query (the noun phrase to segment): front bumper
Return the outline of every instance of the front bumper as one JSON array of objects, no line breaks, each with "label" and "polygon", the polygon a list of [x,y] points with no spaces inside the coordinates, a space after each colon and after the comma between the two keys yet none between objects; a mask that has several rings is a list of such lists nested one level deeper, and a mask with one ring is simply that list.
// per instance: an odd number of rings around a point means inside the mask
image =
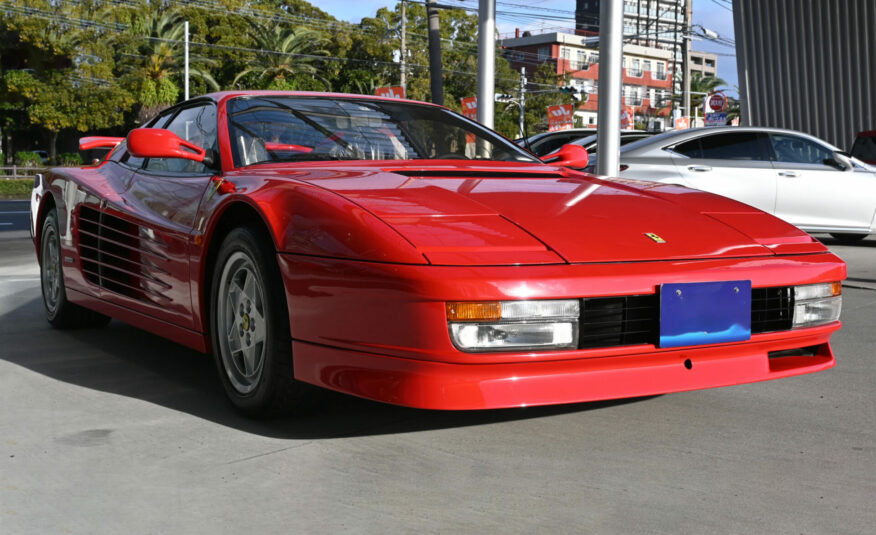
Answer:
[{"label": "front bumper", "polygon": [[554,299],[654,293],[661,283],[718,280],[751,280],[754,287],[807,284],[845,279],[845,263],[830,253],[778,257],[630,263],[532,266],[458,267],[396,265],[278,254],[289,305],[295,377],[308,383],[375,400],[407,406],[436,409],[479,409],[567,403],[650,395],[760,381],[823,370],[835,364],[828,337],[841,326],[839,322],[812,328],[756,334],[744,342],[666,349],[647,344],[603,348],[510,353],[464,353],[453,347],[448,332],[444,302],[456,300]]}]

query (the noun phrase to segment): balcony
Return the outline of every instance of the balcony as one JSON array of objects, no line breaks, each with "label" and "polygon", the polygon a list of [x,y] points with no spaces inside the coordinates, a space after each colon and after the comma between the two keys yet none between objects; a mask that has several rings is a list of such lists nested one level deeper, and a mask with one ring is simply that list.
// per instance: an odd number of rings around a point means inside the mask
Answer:
[{"label": "balcony", "polygon": [[653,79],[658,80],[664,81],[668,79],[668,74],[665,72],[657,72],[652,74],[653,78]]},{"label": "balcony", "polygon": [[627,75],[633,77],[642,77],[643,75],[643,70],[641,69],[629,69]]}]

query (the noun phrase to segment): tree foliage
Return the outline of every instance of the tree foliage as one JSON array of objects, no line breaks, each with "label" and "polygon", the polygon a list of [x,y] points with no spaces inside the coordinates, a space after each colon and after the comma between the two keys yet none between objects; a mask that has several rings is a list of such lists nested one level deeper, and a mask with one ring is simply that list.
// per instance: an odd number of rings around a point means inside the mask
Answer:
[{"label": "tree foliage", "polygon": [[[121,134],[183,98],[183,22],[190,22],[190,87],[192,96],[222,89],[298,89],[373,94],[377,87],[400,84],[401,5],[383,9],[355,24],[339,21],[304,0],[200,0],[189,2],[166,0],[79,0],[71,3],[54,0],[20,0],[0,13],[0,120],[6,157],[13,153],[12,138],[31,139],[41,137],[54,158],[59,134],[64,150],[71,150],[72,132]],[[440,18],[445,105],[460,111],[460,99],[477,94],[477,16],[458,9],[441,9]],[[407,96],[414,99],[430,100],[427,16],[423,4],[407,3]],[[527,97],[526,118],[529,133],[545,122],[545,106],[568,98],[548,91]],[[496,66],[496,92],[516,94],[520,77],[497,52]],[[518,108],[496,105],[495,128],[511,138],[518,136]],[[558,79],[546,71],[529,79],[555,85]],[[21,145],[39,145],[24,140]]]}]

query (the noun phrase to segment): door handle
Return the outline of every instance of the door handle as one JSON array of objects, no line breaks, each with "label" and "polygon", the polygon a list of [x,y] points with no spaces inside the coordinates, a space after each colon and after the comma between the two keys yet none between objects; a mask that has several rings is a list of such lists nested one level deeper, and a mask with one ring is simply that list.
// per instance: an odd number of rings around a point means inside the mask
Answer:
[{"label": "door handle", "polygon": [[707,172],[712,170],[713,169],[709,166],[701,165],[690,165],[692,166],[688,166],[688,170],[698,172]]},{"label": "door handle", "polygon": [[796,171],[781,171],[777,174],[779,174],[779,176],[788,177],[799,177],[800,173]]}]

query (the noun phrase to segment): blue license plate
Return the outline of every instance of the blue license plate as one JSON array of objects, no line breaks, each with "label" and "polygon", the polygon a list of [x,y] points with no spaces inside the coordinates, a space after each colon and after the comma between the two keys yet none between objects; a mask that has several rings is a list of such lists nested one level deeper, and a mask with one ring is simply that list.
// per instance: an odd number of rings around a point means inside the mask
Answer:
[{"label": "blue license plate", "polygon": [[741,341],[751,339],[751,281],[745,280],[715,282],[663,284],[660,288],[660,347],[678,347]]}]

